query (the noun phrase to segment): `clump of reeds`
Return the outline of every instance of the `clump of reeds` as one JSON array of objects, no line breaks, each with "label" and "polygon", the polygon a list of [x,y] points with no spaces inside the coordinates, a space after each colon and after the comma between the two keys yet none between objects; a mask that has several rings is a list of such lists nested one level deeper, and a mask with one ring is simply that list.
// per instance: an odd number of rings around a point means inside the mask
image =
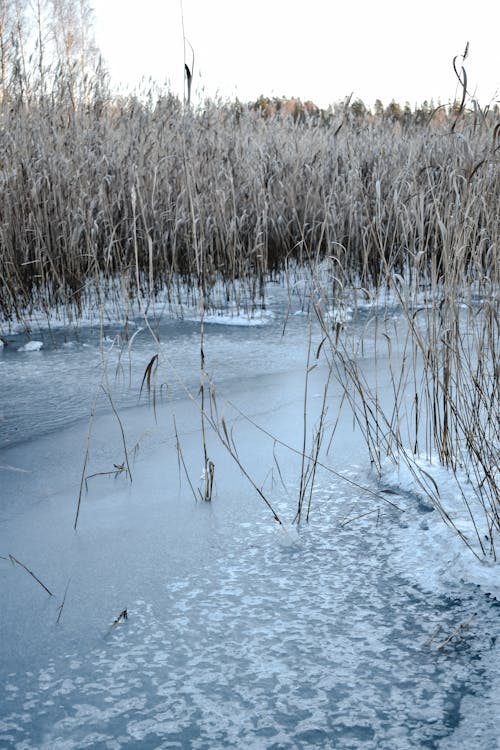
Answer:
[{"label": "clump of reeds", "polygon": [[[457,529],[467,544],[496,559],[495,539],[500,529],[500,487],[498,465],[500,442],[500,409],[499,372],[500,322],[498,304],[500,289],[499,236],[493,225],[499,226],[500,184],[498,128],[481,124],[489,141],[481,142],[474,122],[457,134],[457,119],[440,137],[448,143],[444,152],[439,152],[443,144],[434,143],[429,153],[421,153],[422,166],[412,180],[408,171],[402,174],[396,191],[410,188],[405,200],[398,202],[392,190],[385,194],[381,182],[376,183],[370,228],[379,243],[380,271],[391,302],[376,307],[364,334],[355,339],[328,324],[322,303],[315,306],[322,329],[329,342],[331,368],[343,387],[366,442],[372,464],[379,470],[385,457],[406,465],[449,525],[454,523],[440,499],[438,487],[415,462],[417,455],[436,458],[451,471],[475,530],[475,539],[468,539]],[[363,365],[364,342],[370,340],[375,352],[372,372]],[[381,357],[389,359],[390,381],[380,382],[378,362]],[[398,232],[406,238],[405,261],[399,262]],[[387,233],[383,217],[390,217],[401,228]],[[336,274],[342,283],[349,281],[344,265],[338,264]],[[471,502],[464,483],[474,488],[475,501]],[[399,315],[396,326],[393,317],[395,312]]]}]

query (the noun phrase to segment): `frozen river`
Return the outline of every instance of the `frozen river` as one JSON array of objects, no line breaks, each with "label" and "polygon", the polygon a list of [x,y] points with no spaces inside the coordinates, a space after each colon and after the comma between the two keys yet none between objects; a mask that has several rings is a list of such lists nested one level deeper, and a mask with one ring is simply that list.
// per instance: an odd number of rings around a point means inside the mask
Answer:
[{"label": "frozen river", "polygon": [[[262,325],[207,325],[204,346],[207,369],[216,386],[218,407],[225,416],[242,466],[285,523],[283,529],[211,430],[207,431],[208,452],[215,465],[214,501],[195,501],[179,459],[178,443],[193,487],[199,487],[203,456],[199,410],[184,388],[198,399],[200,326],[191,320],[164,320],[158,348],[147,331],[138,333],[131,346],[111,324],[105,331],[82,327],[76,338],[61,329],[32,332],[44,345],[39,351],[17,351],[27,339],[14,333],[0,354],[0,574],[2,583],[0,676],[4,688],[0,702],[0,747],[24,750],[200,748],[403,750],[414,748],[493,750],[498,747],[499,604],[488,592],[499,570],[487,568],[484,580],[466,572],[479,566],[409,485],[382,484],[371,474],[363,443],[341,401],[341,390],[333,383],[328,399],[328,427],[339,421],[332,443],[317,474],[309,523],[293,526],[300,475],[300,457],[282,444],[301,450],[308,325],[306,316],[291,315],[284,330],[280,306],[271,307]],[[143,373],[154,352],[161,356],[156,385],[164,385],[156,419],[146,397],[138,398]],[[310,376],[308,441],[321,396],[327,368],[322,364]],[[121,419],[133,478],[110,473],[125,460],[121,427],[101,384],[104,360],[107,364],[107,386]],[[100,393],[91,432],[78,529],[73,529],[92,406],[96,393]],[[113,625],[125,608],[129,617]]]}]

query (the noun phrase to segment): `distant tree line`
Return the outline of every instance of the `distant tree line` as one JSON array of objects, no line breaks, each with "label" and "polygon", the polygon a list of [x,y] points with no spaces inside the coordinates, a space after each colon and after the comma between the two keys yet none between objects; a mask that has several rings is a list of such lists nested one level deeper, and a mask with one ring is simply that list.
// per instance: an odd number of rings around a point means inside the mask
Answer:
[{"label": "distant tree line", "polygon": [[[393,99],[385,106],[379,98],[375,100],[373,108],[368,107],[361,98],[353,99],[349,97],[343,102],[338,102],[323,110],[310,101],[303,102],[298,98],[275,97],[271,98],[261,95],[257,100],[249,104],[249,108],[259,113],[265,117],[292,117],[294,121],[303,122],[309,119],[329,123],[340,115],[354,123],[363,121],[386,120],[404,125],[439,123],[444,123],[460,114],[464,114],[461,102],[457,100],[445,105],[426,100],[422,103],[413,107],[407,101],[403,106]],[[486,115],[500,116],[499,102],[495,102],[482,110],[472,102],[472,113]]]}]

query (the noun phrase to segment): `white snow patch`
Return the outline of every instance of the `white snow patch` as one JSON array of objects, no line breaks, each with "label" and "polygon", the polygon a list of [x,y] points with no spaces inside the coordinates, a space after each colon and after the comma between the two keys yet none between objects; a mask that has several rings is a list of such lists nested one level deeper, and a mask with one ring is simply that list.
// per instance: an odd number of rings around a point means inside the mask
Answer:
[{"label": "white snow patch", "polygon": [[328,309],[326,317],[327,317],[331,324],[340,324],[350,322],[352,318],[353,313],[352,308],[343,306],[341,307],[332,307]]},{"label": "white snow patch", "polygon": [[301,540],[299,535],[297,526],[289,524],[287,526],[279,525],[278,532],[277,540],[278,544],[282,547],[295,547],[301,545]]},{"label": "white snow patch", "polygon": [[[270,311],[261,311],[253,315],[248,315],[240,313],[229,314],[225,313],[215,313],[205,314],[204,319],[204,324],[211,324],[231,326],[249,327],[267,325],[274,319],[274,314]],[[184,319],[198,321],[200,318],[192,316]]]},{"label": "white snow patch", "polygon": [[35,341],[30,341],[18,348],[18,352],[28,352],[39,351],[43,346],[43,342],[34,340]]}]

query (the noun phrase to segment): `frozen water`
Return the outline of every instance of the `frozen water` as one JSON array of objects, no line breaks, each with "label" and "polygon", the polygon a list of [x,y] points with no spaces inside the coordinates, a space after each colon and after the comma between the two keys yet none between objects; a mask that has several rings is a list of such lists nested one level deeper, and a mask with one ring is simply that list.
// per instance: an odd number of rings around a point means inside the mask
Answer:
[{"label": "frozen water", "polygon": [[[182,387],[183,382],[197,399],[200,341],[195,322],[165,322],[157,349],[149,336],[137,335],[131,351],[115,329],[104,332],[114,343],[101,345],[89,331],[80,331],[78,341],[65,341],[62,332],[29,363],[8,345],[1,354],[3,423],[0,456],[0,574],[2,582],[0,746],[20,750],[99,748],[224,748],[405,750],[411,748],[498,749],[497,730],[500,662],[497,638],[500,609],[495,597],[496,566],[480,566],[432,510],[418,502],[409,476],[386,473],[382,482],[401,494],[388,495],[401,510],[383,501],[376,478],[370,475],[362,445],[347,412],[341,412],[337,436],[324,462],[358,486],[319,470],[309,523],[293,526],[301,459],[242,417],[232,404],[285,444],[301,449],[307,319],[293,315],[283,337],[279,316],[265,326],[208,327],[204,346],[207,368],[217,387],[217,406],[232,433],[243,466],[285,522],[282,529],[212,432],[208,431],[208,451],[215,465],[215,495],[213,503],[195,502],[178,458],[176,430],[187,471],[196,488],[203,460],[199,411]],[[78,531],[73,526],[89,424],[87,416],[100,381],[103,357],[107,362],[108,386],[119,412],[128,444],[133,482],[118,468],[125,460],[120,427],[105,394],[93,421]],[[160,356],[158,383],[167,383],[156,413],[137,398],[144,368],[156,351]],[[310,374],[311,428],[326,375],[321,367]],[[336,420],[340,396],[333,388],[329,401],[329,424]],[[19,562],[26,566],[53,594],[52,598]],[[125,607],[129,617],[113,625]]]},{"label": "frozen water", "polygon": [[[97,411],[109,409],[109,400],[100,388],[104,364],[116,406],[123,408],[137,405],[143,373],[153,354],[157,353],[169,366],[169,394],[174,396],[184,392],[184,384],[195,391],[199,383],[200,343],[199,323],[194,320],[163,319],[154,329],[160,344],[154,344],[149,331],[134,326],[132,336],[126,336],[122,325],[113,324],[95,328],[82,327],[72,333],[62,328],[42,329],[36,333],[42,338],[43,347],[34,360],[18,355],[30,342],[23,344],[24,334],[18,332],[7,337],[8,344],[0,353],[1,391],[7,395],[0,400],[0,446],[30,439],[49,430],[60,429],[89,414],[96,393],[100,393]],[[205,326],[206,349],[211,352],[210,373],[218,382],[231,378],[235,380],[246,374],[258,351],[260,372],[284,372],[291,366],[301,366],[305,360],[305,321],[290,320],[283,337],[279,328],[269,325],[273,315],[270,310],[265,316],[250,319],[260,325],[243,325],[249,319],[244,317],[207,316],[205,320],[219,323]],[[8,395],[14,392],[16,397],[14,402]],[[39,397],[43,383],[43,398]]]}]

